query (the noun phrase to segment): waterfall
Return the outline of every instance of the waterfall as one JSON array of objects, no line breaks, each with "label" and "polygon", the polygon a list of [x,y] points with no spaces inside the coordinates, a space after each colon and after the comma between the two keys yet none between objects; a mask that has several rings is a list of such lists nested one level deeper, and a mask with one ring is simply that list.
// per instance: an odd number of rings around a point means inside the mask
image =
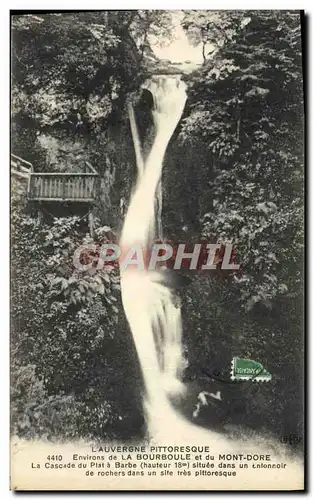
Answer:
[{"label": "waterfall", "polygon": [[[168,435],[169,426],[181,427],[181,434],[186,434],[186,425],[190,429],[199,429],[178,415],[170,404],[169,396],[179,395],[184,392],[184,386],[180,380],[183,362],[181,336],[181,313],[171,289],[162,283],[162,270],[154,271],[140,269],[136,266],[120,267],[121,275],[121,291],[124,310],[133,336],[144,380],[146,392],[145,407],[149,433],[151,437],[160,441]],[[149,248],[156,234],[156,198],[161,190],[161,177],[163,160],[167,146],[182,115],[186,100],[186,84],[177,76],[155,76],[143,85],[153,94],[154,106],[152,111],[156,135],[150,151],[144,162],[142,155],[133,108],[129,104],[129,114],[137,164],[138,178],[125,219],[120,241],[120,248],[128,249],[136,245]]]}]

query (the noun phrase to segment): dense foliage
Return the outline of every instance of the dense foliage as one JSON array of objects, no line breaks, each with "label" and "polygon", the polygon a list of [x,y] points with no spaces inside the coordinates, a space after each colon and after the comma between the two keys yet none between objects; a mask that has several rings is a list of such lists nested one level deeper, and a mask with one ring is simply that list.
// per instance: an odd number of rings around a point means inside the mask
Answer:
[{"label": "dense foliage", "polygon": [[[300,21],[298,13],[270,11],[217,12],[185,11],[181,24],[191,42],[202,50],[204,64],[185,78],[188,86],[188,100],[183,119],[167,151],[163,175],[165,235],[175,241],[233,242],[241,272],[218,276],[202,272],[192,276],[189,286],[181,290],[185,347],[188,364],[184,377],[194,396],[189,417],[198,391],[214,386],[223,391],[224,405],[219,409],[203,409],[198,420],[208,426],[227,424],[264,428],[279,437],[290,434],[302,435],[302,354],[303,162],[303,119]],[[131,422],[135,437],[143,432],[139,369],[120,301],[118,272],[114,269],[73,271],[72,254],[81,243],[91,243],[84,218],[77,216],[40,220],[24,207],[23,186],[14,186],[12,191],[22,193],[12,204],[12,419],[14,431],[23,436],[44,435],[48,437],[101,436],[120,437],[129,432]],[[101,175],[96,244],[120,230],[123,213],[118,209],[129,197],[134,174],[134,154],[124,103],[138,87],[152,58],[151,41],[170,39],[171,15],[166,11],[112,11],[103,13],[51,14],[13,17],[13,106],[13,151],[33,162],[38,170],[79,170],[84,159],[90,161]],[[268,384],[225,384],[234,355],[259,360],[274,377]]]},{"label": "dense foliage", "polygon": [[[269,386],[261,388],[258,398],[253,397],[250,389],[245,388],[241,396],[247,405],[240,418],[244,422],[248,411],[253,414],[255,421],[271,427],[279,433],[284,434],[284,419],[290,414],[289,432],[300,432],[300,418],[290,412],[290,405],[302,400],[301,383],[302,302],[303,210],[303,154],[302,150],[303,120],[301,51],[299,14],[295,13],[246,11],[241,13],[225,36],[220,38],[220,49],[189,80],[189,113],[182,124],[181,139],[198,150],[199,168],[204,174],[210,170],[208,195],[209,204],[202,214],[202,235],[212,241],[231,242],[235,244],[237,258],[242,270],[224,283],[212,284],[206,294],[205,278],[197,287],[194,296],[201,297],[193,302],[207,327],[208,336],[199,328],[200,341],[203,346],[204,364],[211,355],[213,367],[228,372],[227,362],[234,355],[258,359],[267,365],[274,377]],[[206,24],[202,14],[202,34],[207,40],[212,34],[211,23]],[[217,17],[217,30],[226,25],[226,14]],[[192,18],[186,29],[192,30]]]},{"label": "dense foliage", "polygon": [[[18,433],[29,437],[41,433],[53,438],[60,434],[66,437],[81,436],[105,436],[113,426],[117,435],[123,435],[123,425],[131,419],[138,418],[141,427],[141,415],[137,416],[137,398],[132,387],[124,379],[128,380],[131,374],[136,378],[136,368],[131,366],[129,372],[129,359],[125,354],[131,345],[124,318],[121,313],[119,278],[117,268],[108,266],[97,270],[95,265],[85,271],[79,271],[73,265],[73,254],[76,249],[91,242],[90,236],[86,233],[87,225],[77,217],[56,218],[46,223],[24,213],[13,202],[12,223],[12,382],[12,419]],[[109,227],[98,227],[93,244],[107,242],[110,235]],[[126,396],[116,400],[115,386],[122,384]]]}]

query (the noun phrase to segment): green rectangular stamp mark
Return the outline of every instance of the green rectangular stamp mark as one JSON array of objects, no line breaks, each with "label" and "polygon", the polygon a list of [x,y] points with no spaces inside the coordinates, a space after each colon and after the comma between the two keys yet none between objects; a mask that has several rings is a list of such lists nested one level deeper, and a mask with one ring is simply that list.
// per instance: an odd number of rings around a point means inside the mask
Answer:
[{"label": "green rectangular stamp mark", "polygon": [[234,357],[231,363],[231,380],[241,380],[266,382],[271,380],[272,376],[269,372],[265,370],[262,364],[253,360],[248,359],[244,358],[240,358]]}]

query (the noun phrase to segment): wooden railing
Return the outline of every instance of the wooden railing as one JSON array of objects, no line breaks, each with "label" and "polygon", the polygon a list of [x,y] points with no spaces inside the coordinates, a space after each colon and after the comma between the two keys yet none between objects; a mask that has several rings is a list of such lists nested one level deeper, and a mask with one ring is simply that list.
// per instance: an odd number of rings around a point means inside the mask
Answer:
[{"label": "wooden railing", "polygon": [[33,165],[29,162],[11,153],[11,170],[12,174],[16,175],[16,176],[24,178],[28,178],[29,173],[33,170]]},{"label": "wooden railing", "polygon": [[31,172],[29,177],[28,198],[34,201],[65,201],[88,202],[92,202],[96,196],[96,185],[98,174],[96,173],[37,173]]},{"label": "wooden railing", "polygon": [[44,173],[34,172],[33,164],[11,153],[11,171],[14,175],[28,179],[28,199],[32,201],[58,201],[93,202],[96,197],[97,181],[99,177],[98,173],[89,162],[85,162],[83,173],[61,172],[54,172]]}]

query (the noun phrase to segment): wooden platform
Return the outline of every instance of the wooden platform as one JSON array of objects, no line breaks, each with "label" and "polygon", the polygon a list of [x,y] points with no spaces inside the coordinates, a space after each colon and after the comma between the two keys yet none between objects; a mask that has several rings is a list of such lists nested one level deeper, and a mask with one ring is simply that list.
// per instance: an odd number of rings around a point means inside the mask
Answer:
[{"label": "wooden platform", "polygon": [[85,162],[83,173],[64,172],[52,173],[43,173],[35,172],[32,164],[12,154],[11,157],[11,170],[12,174],[28,179],[27,196],[29,201],[36,202],[64,202],[87,203],[92,203],[96,197],[97,181],[99,176],[95,169],[87,162]]},{"label": "wooden platform", "polygon": [[93,202],[96,196],[96,182],[97,174],[79,174],[65,173],[61,174],[41,173],[31,173],[29,178],[28,193],[28,199],[31,201],[55,201],[64,202],[68,201],[83,202]]}]

